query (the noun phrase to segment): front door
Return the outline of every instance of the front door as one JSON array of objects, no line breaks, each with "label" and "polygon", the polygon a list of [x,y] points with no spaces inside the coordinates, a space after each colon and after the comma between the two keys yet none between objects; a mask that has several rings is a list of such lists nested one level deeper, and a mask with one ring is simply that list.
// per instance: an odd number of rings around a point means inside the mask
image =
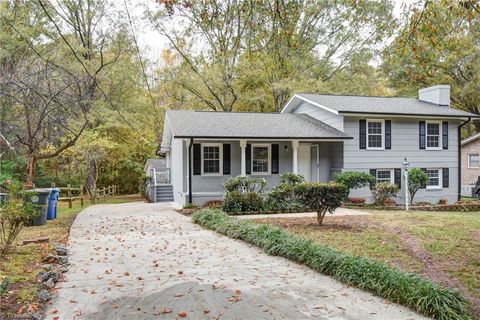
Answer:
[{"label": "front door", "polygon": [[306,181],[312,181],[311,151],[311,147],[309,146],[299,146],[298,149],[298,173],[303,175]]}]

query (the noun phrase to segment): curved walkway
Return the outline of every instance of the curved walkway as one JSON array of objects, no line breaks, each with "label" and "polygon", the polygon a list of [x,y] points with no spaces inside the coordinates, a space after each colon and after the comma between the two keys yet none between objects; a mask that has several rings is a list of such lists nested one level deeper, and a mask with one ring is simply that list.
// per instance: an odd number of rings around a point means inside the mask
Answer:
[{"label": "curved walkway", "polygon": [[46,312],[45,319],[176,319],[402,319],[424,319],[418,314],[365,292],[343,285],[332,279],[282,258],[269,256],[258,249],[242,242],[222,236],[193,224],[190,219],[176,212],[168,206],[160,204],[131,203],[127,204],[91,206],[79,214],[73,225],[68,246],[71,264],[66,281],[59,283],[58,296]]}]

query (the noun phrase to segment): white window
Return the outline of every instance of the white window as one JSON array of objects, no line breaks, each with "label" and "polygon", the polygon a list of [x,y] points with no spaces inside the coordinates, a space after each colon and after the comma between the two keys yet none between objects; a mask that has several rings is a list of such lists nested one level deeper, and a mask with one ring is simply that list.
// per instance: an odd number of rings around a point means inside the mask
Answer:
[{"label": "white window", "polygon": [[426,174],[428,175],[429,179],[427,183],[427,189],[430,188],[441,188],[440,171],[440,169],[426,169]]},{"label": "white window", "polygon": [[367,120],[367,149],[376,149],[380,150],[384,148],[384,121],[382,120]]},{"label": "white window", "polygon": [[441,126],[440,122],[428,122],[427,120],[426,125],[426,149],[429,150],[436,150],[441,149],[440,147],[441,135]]},{"label": "white window", "polygon": [[251,170],[252,174],[270,174],[271,156],[271,145],[267,144],[256,144],[252,146],[252,166]]},{"label": "white window", "polygon": [[217,175],[222,174],[222,151],[223,147],[222,144],[216,144],[210,143],[208,144],[202,144],[202,175]]},{"label": "white window", "polygon": [[468,154],[468,168],[479,168],[480,166],[480,155],[478,154]]},{"label": "white window", "polygon": [[380,169],[382,170],[377,170],[376,183],[387,183],[394,184],[394,177],[393,170],[389,169]]}]

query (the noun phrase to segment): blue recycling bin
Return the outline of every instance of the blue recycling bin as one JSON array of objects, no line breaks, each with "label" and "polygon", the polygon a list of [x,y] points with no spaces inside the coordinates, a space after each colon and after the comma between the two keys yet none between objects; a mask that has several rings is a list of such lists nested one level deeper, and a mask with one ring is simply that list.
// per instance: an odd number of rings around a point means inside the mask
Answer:
[{"label": "blue recycling bin", "polygon": [[53,220],[57,218],[57,204],[60,192],[60,188],[50,188],[51,192],[48,201],[47,221],[48,220]]}]

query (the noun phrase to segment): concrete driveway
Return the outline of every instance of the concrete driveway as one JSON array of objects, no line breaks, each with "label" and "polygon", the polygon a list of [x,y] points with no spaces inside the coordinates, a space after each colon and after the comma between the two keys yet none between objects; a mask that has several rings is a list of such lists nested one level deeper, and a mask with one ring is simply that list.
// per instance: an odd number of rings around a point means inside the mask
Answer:
[{"label": "concrete driveway", "polygon": [[128,204],[102,205],[90,207],[79,214],[72,228],[68,246],[71,264],[66,281],[58,283],[58,295],[48,309],[44,319],[180,319],[388,319],[424,319],[416,313],[362,291],[345,286],[327,277],[281,258],[269,256],[258,249],[242,242],[222,236],[193,224],[190,219],[161,204],[130,203]]}]

